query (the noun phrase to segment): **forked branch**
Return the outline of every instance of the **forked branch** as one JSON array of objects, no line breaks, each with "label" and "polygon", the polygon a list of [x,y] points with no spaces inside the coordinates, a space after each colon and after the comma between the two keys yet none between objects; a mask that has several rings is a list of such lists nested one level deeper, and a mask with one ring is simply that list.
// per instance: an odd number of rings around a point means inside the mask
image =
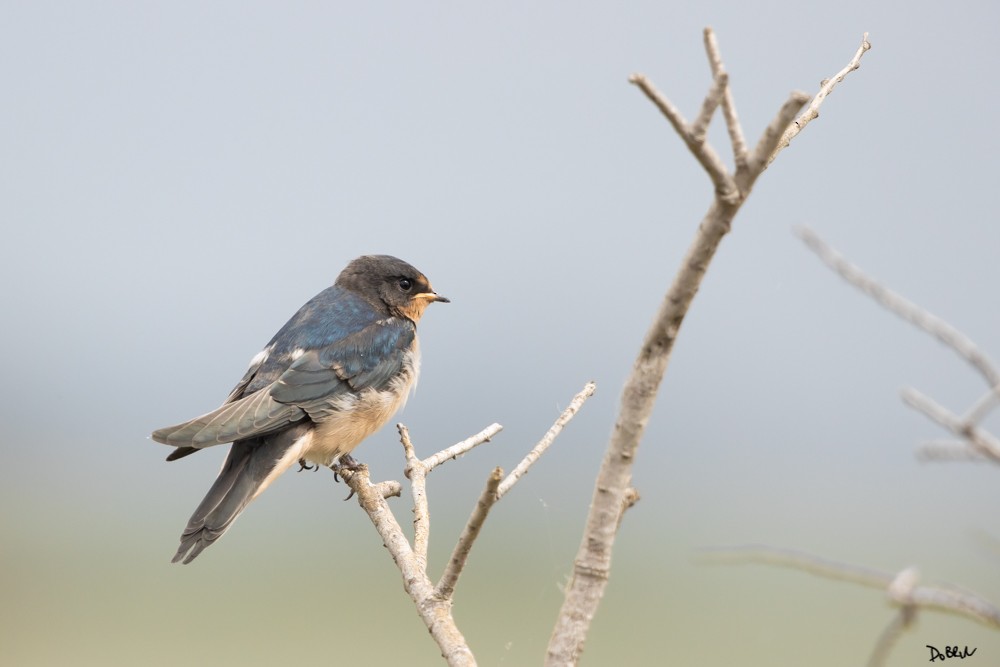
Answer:
[{"label": "forked branch", "polygon": [[943,446],[939,442],[921,449],[921,457],[930,460],[989,460],[1000,464],[1000,440],[979,424],[997,406],[1000,387],[1000,372],[986,353],[972,340],[952,325],[881,284],[835,250],[810,229],[802,227],[796,230],[798,235],[819,258],[846,281],[868,295],[880,305],[932,336],[957,354],[981,375],[991,388],[960,417],[914,389],[904,389],[902,398],[905,404],[917,410],[955,435],[965,439],[967,451],[964,456],[951,445]]},{"label": "forked branch", "polygon": [[401,424],[397,426],[406,461],[405,474],[409,478],[414,505],[414,536],[412,546],[388,505],[387,498],[400,495],[401,485],[393,480],[372,484],[366,465],[339,471],[358,498],[358,502],[368,515],[401,573],[405,589],[449,665],[467,667],[477,663],[452,614],[452,598],[457,584],[478,535],[492,507],[505,492],[511,488],[539,458],[594,391],[596,386],[591,382],[575,397],[542,439],[524,458],[513,473],[504,480],[502,468],[496,467],[489,477],[485,488],[457,542],[445,571],[436,586],[428,577],[427,558],[430,536],[430,516],[427,492],[427,474],[439,465],[455,459],[477,446],[488,441],[503,428],[498,424],[493,424],[479,433],[421,460],[417,455],[407,428]]},{"label": "forked branch", "polygon": [[[596,483],[591,506],[569,585],[547,649],[546,666],[578,664],[586,636],[610,575],[611,553],[622,515],[637,494],[631,486],[631,472],[639,443],[649,418],[680,327],[719,244],[731,226],[731,222],[771,157],[781,149],[780,140],[810,96],[796,91],[791,94],[750,153],[737,116],[727,74],[713,30],[705,28],[704,42],[713,80],[694,123],[689,124],[679,110],[643,74],[634,74],[629,79],[656,105],[709,176],[714,186],[715,196],[645,338],[622,393],[619,412]],[[736,168],[733,176],[704,136],[713,112],[720,107],[725,118]],[[812,102],[817,109],[830,90],[823,88]]]},{"label": "forked branch", "polygon": [[920,586],[917,568],[909,567],[895,574],[870,568],[843,563],[799,551],[758,545],[706,549],[702,552],[706,561],[714,563],[758,563],[801,570],[816,575],[884,590],[888,601],[900,609],[878,639],[868,664],[872,667],[884,664],[889,651],[902,631],[911,626],[919,610],[924,610],[948,613],[974,620],[994,629],[1000,629],[1000,608],[977,595],[946,586]]}]

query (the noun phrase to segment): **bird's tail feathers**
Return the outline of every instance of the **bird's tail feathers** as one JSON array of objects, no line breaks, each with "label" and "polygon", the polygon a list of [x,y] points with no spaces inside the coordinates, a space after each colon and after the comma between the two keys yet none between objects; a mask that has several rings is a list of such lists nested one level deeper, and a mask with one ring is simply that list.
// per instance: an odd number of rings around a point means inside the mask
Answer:
[{"label": "bird's tail feathers", "polygon": [[302,423],[283,431],[264,437],[239,441],[233,444],[220,473],[205,497],[193,514],[180,539],[181,544],[171,562],[187,564],[224,534],[249,503],[280,474],[300,458],[300,451],[303,447],[303,436],[308,434],[311,424]]}]

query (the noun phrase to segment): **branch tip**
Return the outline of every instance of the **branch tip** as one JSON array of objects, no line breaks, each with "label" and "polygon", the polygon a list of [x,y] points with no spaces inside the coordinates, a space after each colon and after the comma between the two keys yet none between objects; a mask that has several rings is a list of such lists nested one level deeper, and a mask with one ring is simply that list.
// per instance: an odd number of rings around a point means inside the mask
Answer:
[{"label": "branch tip", "polygon": [[590,380],[584,387],[571,401],[569,405],[562,413],[538,443],[528,453],[500,485],[497,491],[497,499],[503,497],[543,454],[561,432],[565,425],[572,419],[582,406],[596,391],[596,383]]},{"label": "branch tip", "polygon": [[836,85],[842,81],[849,73],[859,69],[862,56],[872,47],[867,37],[869,33],[865,32],[862,39],[862,43],[849,63],[830,79],[824,79],[818,91],[805,111],[799,117],[794,124],[787,126],[779,141],[767,159],[764,169],[773,162],[779,152],[789,145],[792,140],[810,122],[819,116],[819,109],[825,99],[832,91]]}]

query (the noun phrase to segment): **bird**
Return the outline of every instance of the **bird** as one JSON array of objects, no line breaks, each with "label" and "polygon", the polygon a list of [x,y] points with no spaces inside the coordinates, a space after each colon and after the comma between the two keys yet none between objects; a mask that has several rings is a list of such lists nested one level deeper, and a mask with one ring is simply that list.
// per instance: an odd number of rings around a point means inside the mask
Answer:
[{"label": "bird", "polygon": [[249,504],[294,463],[333,466],[353,461],[350,452],[385,423],[403,406],[419,375],[420,357],[416,326],[429,303],[451,301],[435,292],[426,276],[408,263],[390,255],[365,255],[352,260],[330,286],[304,304],[251,361],[248,369],[219,408],[187,422],[153,431],[152,440],[175,447],[165,460],[174,461],[213,445],[232,443],[220,473],[183,531],[173,562],[189,563],[220,538]]}]

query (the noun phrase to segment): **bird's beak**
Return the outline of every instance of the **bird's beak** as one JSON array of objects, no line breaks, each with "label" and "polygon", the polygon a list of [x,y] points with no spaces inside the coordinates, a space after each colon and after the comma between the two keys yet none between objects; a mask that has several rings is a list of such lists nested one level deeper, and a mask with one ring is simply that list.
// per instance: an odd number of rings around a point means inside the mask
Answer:
[{"label": "bird's beak", "polygon": [[417,298],[426,299],[428,303],[435,302],[450,303],[450,299],[449,299],[434,292],[425,292],[414,295],[416,299]]}]

